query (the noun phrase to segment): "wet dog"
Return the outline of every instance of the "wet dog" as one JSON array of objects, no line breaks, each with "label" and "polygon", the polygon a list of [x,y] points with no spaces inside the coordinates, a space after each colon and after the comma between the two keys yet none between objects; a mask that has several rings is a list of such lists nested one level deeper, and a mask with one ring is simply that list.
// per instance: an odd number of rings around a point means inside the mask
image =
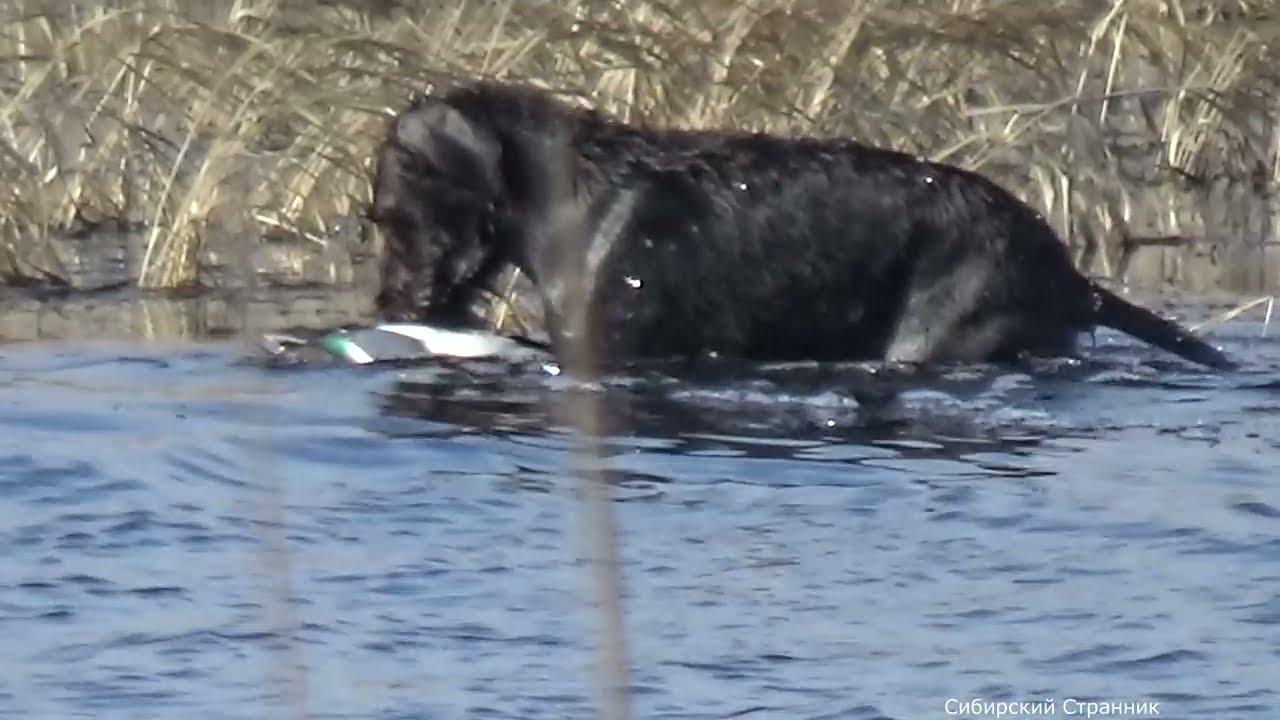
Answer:
[{"label": "wet dog", "polygon": [[1027,356],[1074,356],[1077,336],[1099,325],[1111,327],[1192,361],[1223,370],[1235,366],[1227,357],[1182,327],[1121,298],[1076,271],[1062,242],[1039,213],[979,173],[844,139],[787,138],[763,134],[642,127],[564,103],[546,91],[515,85],[477,83],[416,100],[394,120],[379,154],[371,214],[387,242],[378,307],[386,319],[466,323],[466,308],[512,263],[530,276],[545,308],[547,329],[558,352],[568,340],[583,341],[598,363],[612,367],[643,359],[714,355],[752,360],[875,360],[923,365],[959,362],[1013,362]]}]

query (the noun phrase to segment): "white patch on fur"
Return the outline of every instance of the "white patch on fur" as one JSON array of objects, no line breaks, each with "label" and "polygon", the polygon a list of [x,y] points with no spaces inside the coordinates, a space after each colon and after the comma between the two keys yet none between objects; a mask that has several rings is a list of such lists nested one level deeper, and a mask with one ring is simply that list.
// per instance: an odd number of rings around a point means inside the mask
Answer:
[{"label": "white patch on fur", "polygon": [[637,191],[633,188],[629,188],[608,211],[592,241],[587,253],[586,277],[588,281],[588,293],[594,287],[596,275],[601,264],[613,248],[632,214],[637,200]]},{"label": "white patch on fur", "polygon": [[[588,302],[595,288],[600,267],[613,249],[624,230],[635,208],[638,192],[633,188],[627,188],[608,209],[597,230],[588,241],[581,280],[583,284],[581,288],[582,302]],[[545,282],[546,294],[553,308],[563,317],[567,317],[569,309],[566,305],[570,291],[567,283],[575,274],[572,269],[554,268],[550,280]],[[560,216],[551,224],[552,232],[551,242],[565,242],[573,239],[562,237],[565,232],[584,232],[580,216],[566,217],[571,210],[568,206],[560,209]],[[571,323],[561,330],[567,338],[577,336]],[[573,207],[576,212],[582,209]]]}]

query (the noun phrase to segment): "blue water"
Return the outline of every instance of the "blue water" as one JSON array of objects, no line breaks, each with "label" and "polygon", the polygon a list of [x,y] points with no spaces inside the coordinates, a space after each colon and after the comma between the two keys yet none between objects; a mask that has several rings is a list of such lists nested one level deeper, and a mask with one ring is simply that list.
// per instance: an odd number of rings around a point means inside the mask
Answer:
[{"label": "blue water", "polygon": [[[682,379],[634,378],[596,388],[606,411],[637,718],[942,718],[949,698],[1024,701],[1079,699],[1159,704],[1161,717],[1274,718],[1280,705],[1280,341],[1259,337],[1258,323],[1235,322],[1214,333],[1250,365],[1240,373],[1217,377],[1105,334],[1090,363],[1021,373],[969,370],[900,384],[899,403],[884,407],[849,389],[878,386],[865,370],[797,367]],[[536,367],[474,363],[425,368],[270,368],[244,360],[245,346],[229,340],[183,344],[40,342],[0,348],[0,716],[8,718],[586,718],[595,711],[594,632],[583,507],[567,454],[574,445],[558,403],[568,386]]]}]

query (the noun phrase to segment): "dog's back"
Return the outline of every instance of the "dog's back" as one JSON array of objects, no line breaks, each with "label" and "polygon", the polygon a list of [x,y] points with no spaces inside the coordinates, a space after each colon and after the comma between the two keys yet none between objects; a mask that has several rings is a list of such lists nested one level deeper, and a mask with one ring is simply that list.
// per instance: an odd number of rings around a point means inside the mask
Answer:
[{"label": "dog's back", "polygon": [[814,145],[775,163],[770,138],[750,139],[632,169],[626,184],[607,184],[593,198],[588,247],[600,247],[599,219],[614,217],[618,203],[633,197],[623,230],[611,243],[607,257],[593,273],[592,316],[600,353],[631,357],[716,353],[764,360],[885,358],[908,361],[1009,359],[1021,351],[1064,352],[1088,318],[1083,280],[1071,270],[1063,248],[1050,233],[1038,238],[1017,206],[1002,207],[967,177],[926,165],[906,171],[893,158],[865,160],[849,147]]}]

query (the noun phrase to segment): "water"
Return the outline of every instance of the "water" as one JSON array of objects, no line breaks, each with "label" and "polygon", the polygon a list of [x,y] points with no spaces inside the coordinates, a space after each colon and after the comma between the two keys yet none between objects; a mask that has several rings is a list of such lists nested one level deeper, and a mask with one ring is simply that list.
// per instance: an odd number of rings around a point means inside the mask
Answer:
[{"label": "water", "polygon": [[[881,408],[866,392],[892,385],[857,368],[767,368],[678,380],[644,376],[602,387],[621,541],[637,718],[947,718],[948,698],[1056,702],[1056,715],[1067,716],[1065,699],[1159,703],[1160,717],[1275,718],[1280,698],[1280,343],[1243,318],[1216,333],[1250,368],[1214,377],[1105,333],[1091,363],[1024,374],[975,370],[901,384],[901,404]],[[12,718],[590,718],[594,700],[592,614],[577,486],[567,472],[572,445],[556,400],[570,390],[538,368],[474,362],[431,368],[268,368],[244,360],[243,343],[207,339],[164,342],[37,341],[0,347],[0,709]]]}]

